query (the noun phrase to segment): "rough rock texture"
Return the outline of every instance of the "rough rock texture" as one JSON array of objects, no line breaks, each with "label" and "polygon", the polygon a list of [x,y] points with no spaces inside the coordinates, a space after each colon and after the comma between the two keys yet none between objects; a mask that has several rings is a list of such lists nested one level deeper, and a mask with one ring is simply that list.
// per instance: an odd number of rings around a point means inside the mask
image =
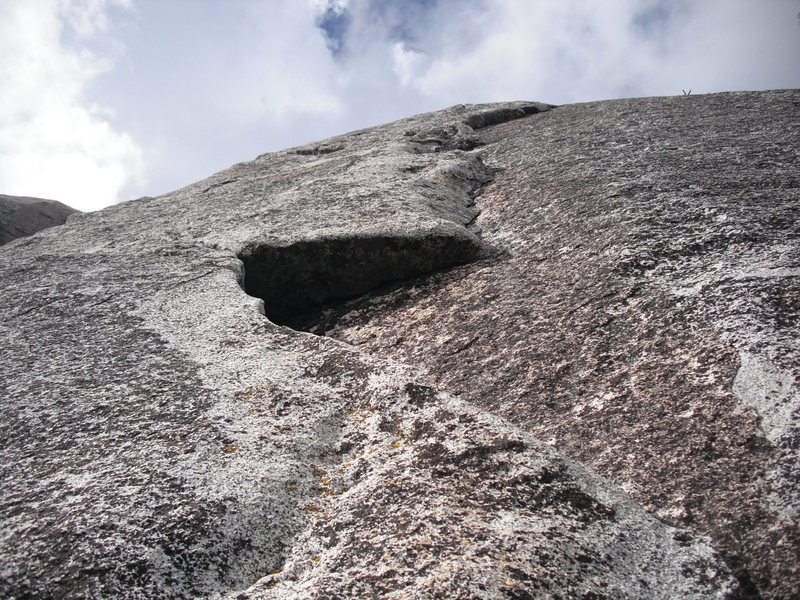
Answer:
[{"label": "rough rock texture", "polygon": [[27,236],[46,228],[63,224],[70,215],[79,212],[75,209],[56,201],[37,198],[10,196],[0,194],[0,246],[17,238]]},{"label": "rough rock texture", "polygon": [[[166,196],[141,199],[70,219],[65,226],[16,241],[0,250],[0,391],[0,597],[301,599],[400,598],[701,598],[788,597],[797,586],[795,455],[797,261],[795,176],[798,93],[773,92],[610,102],[554,108],[535,103],[456,107],[257,158]],[[282,324],[342,338],[308,335]]]},{"label": "rough rock texture", "polygon": [[323,318],[307,315],[302,324],[379,354],[422,367],[444,389],[506,418],[615,481],[666,522],[711,535],[752,597],[800,598],[800,480],[798,476],[800,331],[800,94],[792,91],[617,101],[565,106],[531,119],[497,126],[484,134],[484,161],[495,177],[479,198],[484,242],[496,249],[489,259],[345,306]]}]

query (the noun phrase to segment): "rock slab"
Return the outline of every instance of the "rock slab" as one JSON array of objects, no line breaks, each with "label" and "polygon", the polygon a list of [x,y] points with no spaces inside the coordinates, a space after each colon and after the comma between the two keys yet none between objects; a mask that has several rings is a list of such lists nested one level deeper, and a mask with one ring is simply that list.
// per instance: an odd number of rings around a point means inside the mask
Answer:
[{"label": "rock slab", "polygon": [[[0,521],[0,596],[12,598],[470,598],[780,598],[797,584],[791,442],[797,366],[791,292],[777,297],[772,322],[740,298],[726,305],[717,280],[750,286],[754,303],[764,282],[795,285],[797,185],[787,162],[796,156],[796,91],[620,101],[559,107],[530,102],[455,107],[256,158],[172,193],[81,215],[0,249],[0,390]],[[747,164],[767,164],[732,188],[731,161],[748,147]],[[760,518],[746,531],[740,513]],[[748,209],[757,197],[769,211]],[[731,229],[709,228],[730,218]]]}]

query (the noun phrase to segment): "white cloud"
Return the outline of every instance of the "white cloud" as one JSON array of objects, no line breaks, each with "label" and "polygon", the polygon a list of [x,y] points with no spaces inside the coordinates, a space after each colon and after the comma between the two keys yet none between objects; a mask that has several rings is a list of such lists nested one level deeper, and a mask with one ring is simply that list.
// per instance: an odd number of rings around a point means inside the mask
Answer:
[{"label": "white cloud", "polygon": [[[698,2],[654,0],[611,0],[601,3],[576,0],[484,0],[479,35],[475,36],[475,19],[462,22],[475,43],[468,48],[454,35],[449,43],[440,43],[424,71],[412,73],[396,69],[403,84],[415,86],[424,95],[447,103],[532,98],[561,103],[627,96],[681,93],[681,88],[693,88],[695,92],[794,86],[800,84],[800,72],[796,58],[800,53],[800,30],[797,26],[797,0],[702,0]],[[424,33],[429,37],[439,35],[435,26]],[[452,23],[443,21],[441,26],[452,28]],[[425,48],[426,38],[417,42]]]},{"label": "white cloud", "polygon": [[128,2],[116,0],[7,0],[0,4],[0,79],[4,82],[0,100],[0,190],[7,194],[36,196],[57,199],[82,210],[93,210],[118,201],[120,190],[131,181],[143,176],[143,159],[141,151],[129,135],[115,131],[108,122],[109,110],[92,103],[86,97],[87,87],[110,66],[85,49],[67,47],[64,42],[65,22],[79,36],[87,37],[106,28],[105,9],[112,4],[123,5]]},{"label": "white cloud", "polygon": [[235,41],[229,42],[227,52],[234,51],[240,60],[229,62],[229,69],[222,75],[227,83],[221,96],[221,104],[235,119],[284,118],[290,114],[339,114],[343,109],[337,93],[337,68],[327,48],[321,32],[314,24],[319,10],[316,6],[301,2],[278,3],[252,3],[243,13],[244,20]]},{"label": "white cloud", "polygon": [[[794,67],[800,31],[796,26],[796,0],[743,1],[735,0],[608,0],[602,3],[571,0],[318,0],[235,3],[237,10],[198,0],[204,20],[172,16],[163,27],[150,25],[140,45],[159,48],[158,60],[147,64],[170,75],[154,85],[151,80],[118,81],[118,87],[132,85],[150,90],[158,97],[151,110],[159,111],[158,135],[169,136],[162,155],[169,159],[155,171],[156,193],[190,182],[234,162],[265,152],[457,103],[528,99],[560,103],[627,96],[681,93],[681,88],[703,91],[769,87],[800,80],[785,73]],[[788,18],[792,28],[776,30],[775,20]],[[157,17],[153,5],[148,5],[150,23]],[[773,82],[766,85],[765,72],[773,72]]]},{"label": "white cloud", "polygon": [[132,0],[57,0],[55,7],[58,13],[79,36],[86,38],[97,32],[105,31],[109,25],[107,13],[110,8],[115,6],[128,9],[132,8]]},{"label": "white cloud", "polygon": [[669,32],[670,48],[664,59],[656,65],[659,71],[651,71],[644,80],[644,84],[655,93],[674,93],[677,88],[693,88],[694,92],[708,92],[730,90],[800,87],[800,27],[798,21],[800,3],[796,0],[768,0],[760,2],[745,0],[705,0],[687,6],[683,16]]},{"label": "white cloud", "polygon": [[349,0],[309,0],[310,5],[313,7],[317,15],[321,14],[330,9],[337,12],[340,12],[348,8]]},{"label": "white cloud", "polygon": [[396,42],[393,46],[393,71],[398,78],[401,85],[407,85],[413,81],[424,69],[427,62],[427,58],[425,54],[408,48],[404,42]]},{"label": "white cloud", "polygon": [[[269,151],[457,103],[528,99],[560,103],[618,97],[746,89],[800,86],[799,0],[449,0],[235,0],[0,0],[0,74],[5,84],[0,96],[0,192],[47,196],[94,208],[137,193],[159,194],[191,182],[238,161]],[[139,185],[146,157],[148,186]]]}]

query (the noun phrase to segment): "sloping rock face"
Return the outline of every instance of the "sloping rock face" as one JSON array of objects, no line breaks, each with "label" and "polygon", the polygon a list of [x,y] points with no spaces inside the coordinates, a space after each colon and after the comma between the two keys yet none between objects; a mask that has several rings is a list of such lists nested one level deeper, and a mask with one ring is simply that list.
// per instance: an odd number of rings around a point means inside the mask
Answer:
[{"label": "sloping rock face", "polygon": [[494,254],[484,260],[318,314],[305,315],[300,325],[424,369],[442,388],[504,417],[615,481],[666,522],[711,535],[751,597],[800,598],[800,562],[798,453],[800,336],[800,155],[800,95],[795,90],[606,102],[562,107],[529,120],[510,122],[485,132],[484,161],[495,177],[480,195],[478,224]]},{"label": "sloping rock face", "polygon": [[81,211],[79,211],[57,201],[28,197],[9,196],[0,194],[0,246],[18,238],[27,236],[49,227],[63,224],[70,215]]},{"label": "sloping rock face", "polygon": [[774,92],[611,102],[553,108],[539,103],[461,106],[257,158],[166,196],[141,199],[76,218],[0,249],[1,322],[0,597],[109,598],[704,598],[787,597],[797,586],[794,470],[796,378],[796,178],[798,93]]}]

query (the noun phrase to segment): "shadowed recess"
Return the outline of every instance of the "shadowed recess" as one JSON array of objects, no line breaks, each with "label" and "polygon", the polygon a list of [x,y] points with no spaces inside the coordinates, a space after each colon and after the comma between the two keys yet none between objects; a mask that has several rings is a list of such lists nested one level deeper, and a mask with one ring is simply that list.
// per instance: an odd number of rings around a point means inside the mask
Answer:
[{"label": "shadowed recess", "polygon": [[238,254],[244,265],[244,290],[250,295],[264,299],[265,315],[276,324],[291,325],[307,313],[323,309],[326,305],[357,297],[384,284],[425,274],[448,267],[476,260],[484,253],[484,247],[478,238],[464,230],[403,236],[378,235],[372,236],[332,237],[303,240],[284,246],[261,244],[248,247]]}]

